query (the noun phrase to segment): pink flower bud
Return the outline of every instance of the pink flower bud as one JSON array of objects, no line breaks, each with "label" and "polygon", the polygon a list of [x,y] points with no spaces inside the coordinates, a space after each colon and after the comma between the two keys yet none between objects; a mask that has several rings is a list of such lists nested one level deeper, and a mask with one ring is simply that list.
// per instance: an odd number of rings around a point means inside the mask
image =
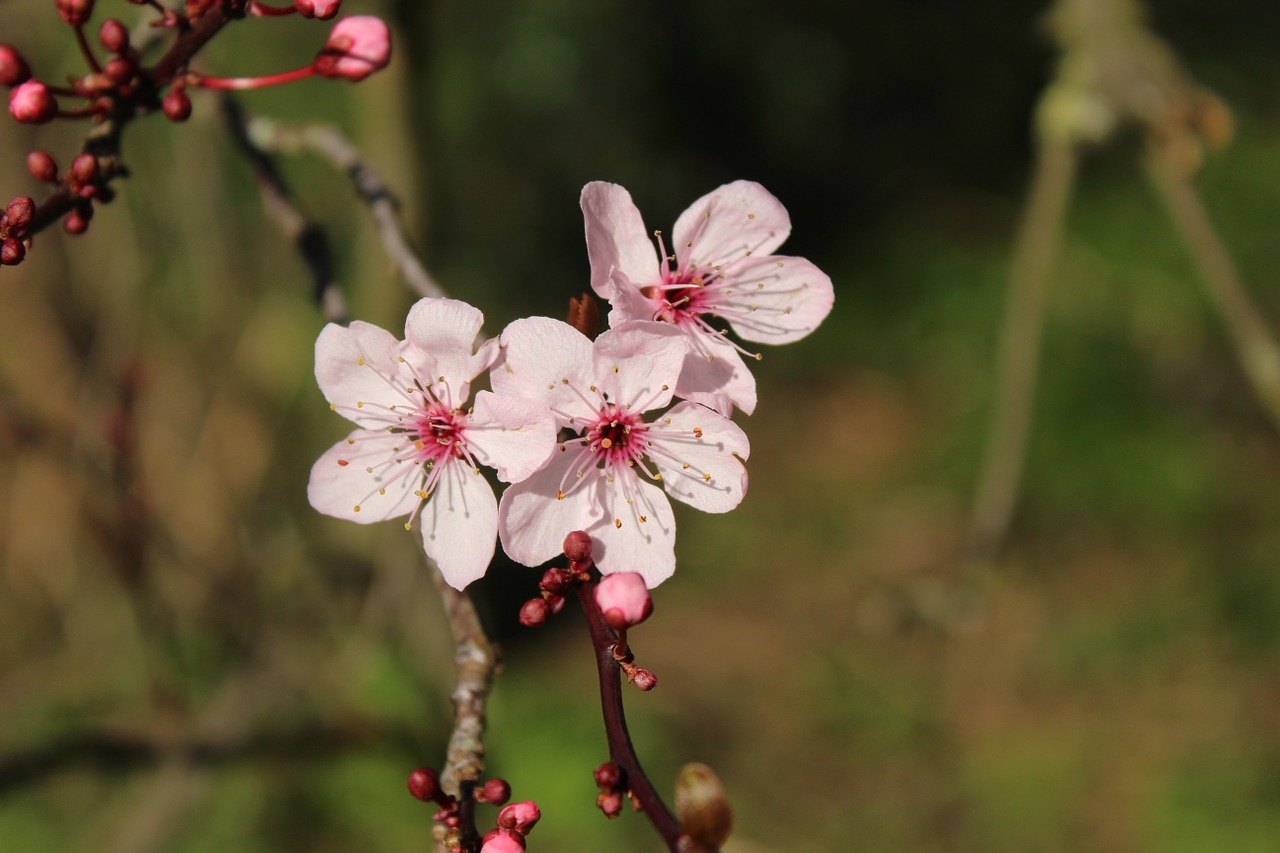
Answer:
[{"label": "pink flower bud", "polygon": [[25,256],[25,247],[21,240],[7,237],[0,241],[0,265],[7,266],[14,266],[22,262]]},{"label": "pink flower bud", "polygon": [[475,790],[475,798],[480,801],[489,803],[496,806],[504,805],[510,799],[511,793],[510,785],[505,780],[498,778],[493,778],[488,780],[481,786]]},{"label": "pink flower bud", "polygon": [[47,122],[56,116],[58,107],[55,99],[45,84],[37,80],[28,80],[12,90],[9,101],[9,112],[15,120],[24,123],[38,124]]},{"label": "pink flower bud", "polygon": [[30,75],[29,67],[17,49],[8,44],[0,43],[0,85],[12,87],[24,82],[29,79]]},{"label": "pink flower bud", "polygon": [[93,208],[88,205],[84,205],[73,210],[63,219],[63,227],[65,232],[71,235],[76,235],[83,234],[87,229],[93,214]]},{"label": "pink flower bud", "polygon": [[73,26],[79,26],[83,24],[91,17],[94,5],[94,0],[56,0],[57,9],[59,14],[66,23]]},{"label": "pink flower bud", "polygon": [[646,692],[653,689],[657,684],[656,676],[650,671],[646,669],[637,667],[632,674],[632,683],[639,689]]},{"label": "pink flower bud", "polygon": [[519,615],[519,622],[526,627],[537,627],[545,623],[547,619],[551,614],[551,607],[542,597],[529,599],[521,608]]},{"label": "pink flower bud", "polygon": [[103,75],[109,80],[112,85],[117,86],[128,82],[134,77],[137,71],[137,66],[132,60],[121,56],[116,56],[107,61],[103,68]]},{"label": "pink flower bud", "polygon": [[588,534],[581,530],[570,532],[564,541],[563,547],[566,557],[573,562],[585,562],[591,559],[592,551],[592,540]]},{"label": "pink flower bud", "polygon": [[92,182],[98,177],[99,171],[97,158],[92,154],[85,152],[76,156],[72,163],[70,171],[73,183],[81,187]]},{"label": "pink flower bud", "polygon": [[362,80],[374,72],[382,69],[389,63],[391,52],[390,32],[386,24],[376,16],[358,15],[345,18],[334,27],[325,46],[321,50],[313,64],[315,71],[323,76],[333,78],[344,78],[354,82]]},{"label": "pink flower bud", "polygon": [[606,791],[615,791],[621,787],[624,775],[621,767],[613,762],[606,762],[594,771],[594,778],[598,787]]},{"label": "pink flower bud", "polygon": [[174,88],[170,90],[162,100],[162,109],[164,113],[171,121],[178,122],[186,121],[190,117],[192,110],[192,104],[190,99],[183,90]]},{"label": "pink flower bud", "polygon": [[11,200],[7,206],[3,218],[4,222],[10,233],[16,235],[22,234],[30,223],[35,207],[33,199],[25,196],[18,196]]},{"label": "pink flower bud", "polygon": [[507,829],[497,829],[491,831],[484,836],[484,841],[479,853],[522,853],[525,849],[525,843],[523,837],[515,831]]},{"label": "pink flower bud", "polygon": [[522,835],[528,835],[541,816],[540,811],[536,803],[531,800],[512,804],[505,806],[499,813],[497,821],[499,828],[513,830]]},{"label": "pink flower bud", "polygon": [[615,791],[602,791],[597,798],[596,805],[608,819],[613,819],[617,817],[621,814],[623,806],[623,797],[622,793]]},{"label": "pink flower bud", "polygon": [[652,612],[652,599],[641,575],[630,572],[609,574],[601,580],[595,591],[595,600],[607,623],[616,630],[620,631],[644,621]]},{"label": "pink flower bud", "polygon": [[420,767],[411,772],[407,781],[407,787],[412,796],[424,802],[435,800],[441,792],[437,772],[430,768]]},{"label": "pink flower bud", "polygon": [[38,181],[49,183],[54,183],[58,181],[58,167],[52,155],[43,150],[35,150],[28,154],[27,161],[27,168],[31,175]]},{"label": "pink flower bud", "polygon": [[129,36],[128,31],[124,24],[117,19],[109,18],[101,24],[98,35],[99,41],[105,50],[117,54],[123,52],[129,45]]},{"label": "pink flower bud", "polygon": [[294,0],[294,5],[297,11],[305,18],[315,18],[328,21],[338,13],[342,0]]}]

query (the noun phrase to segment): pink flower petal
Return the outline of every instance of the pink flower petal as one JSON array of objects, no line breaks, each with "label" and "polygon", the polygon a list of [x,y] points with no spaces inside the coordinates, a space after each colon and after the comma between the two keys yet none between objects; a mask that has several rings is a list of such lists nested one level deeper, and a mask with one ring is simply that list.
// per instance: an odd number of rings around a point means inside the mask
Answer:
[{"label": "pink flower petal", "polygon": [[668,494],[703,511],[721,513],[736,508],[745,495],[748,480],[744,462],[750,455],[750,446],[746,434],[734,423],[697,404],[681,401],[656,423],[649,436],[654,445],[650,455],[662,476]]},{"label": "pink flower petal", "polygon": [[[647,297],[641,292],[640,287],[627,274],[615,269],[611,275],[609,285],[612,289],[613,294],[610,298],[609,326],[614,329],[626,322],[636,320],[654,320],[657,316],[661,301]],[[647,279],[639,279],[642,283]]]},{"label": "pink flower petal", "polygon": [[447,462],[434,491],[421,512],[421,527],[425,552],[436,564],[447,582],[458,590],[485,574],[494,554],[497,525],[497,503],[491,488],[479,471],[458,460]]},{"label": "pink flower petal", "polygon": [[591,287],[603,298],[611,298],[610,270],[616,268],[637,281],[655,281],[659,271],[658,253],[654,243],[646,230],[640,213],[627,190],[615,184],[603,182],[590,182],[583,188],[580,201],[584,216],[585,232],[591,271]]},{"label": "pink flower petal", "polygon": [[421,467],[407,463],[389,468],[383,463],[394,456],[394,449],[404,437],[379,431],[359,429],[324,453],[312,467],[308,487],[308,499],[313,507],[324,514],[363,523],[371,523],[409,514],[420,500],[414,493],[421,485]]},{"label": "pink flower petal", "polygon": [[724,315],[736,333],[745,340],[771,344],[783,344],[801,339],[814,330],[830,312],[834,298],[833,287],[829,277],[804,258],[780,256],[753,257],[732,268],[734,276],[745,283],[739,294],[725,301],[727,306]]},{"label": "pink flower petal", "polygon": [[688,341],[684,332],[671,324],[648,321],[636,321],[627,323],[601,334],[594,343],[592,359],[595,382],[608,396],[610,401],[637,412],[663,407],[670,402],[688,349]]},{"label": "pink flower petal", "polygon": [[613,494],[602,495],[606,506],[615,510],[584,530],[593,538],[593,557],[601,573],[632,572],[640,574],[651,589],[675,573],[675,522],[670,503],[662,490],[637,478],[632,478],[630,485],[625,485],[622,477],[617,477],[611,487],[603,478],[604,490],[613,489]]},{"label": "pink flower petal", "polygon": [[546,406],[521,397],[505,396],[481,390],[478,394],[465,432],[468,445],[480,462],[497,470],[498,477],[505,482],[520,482],[542,467],[556,450],[556,421]]},{"label": "pink flower petal", "polygon": [[405,334],[409,348],[430,357],[433,361],[429,374],[434,381],[443,376],[443,382],[433,381],[433,389],[442,400],[450,400],[452,405],[461,407],[469,395],[469,382],[487,367],[483,359],[493,357],[492,351],[482,349],[479,359],[473,352],[473,347],[483,322],[483,314],[477,309],[461,301],[442,298],[423,298],[413,305],[406,319]]},{"label": "pink flower petal", "polygon": [[561,425],[567,425],[571,418],[588,418],[592,408],[578,395],[591,385],[590,369],[592,344],[586,337],[565,323],[547,318],[535,317],[514,321],[502,333],[503,358],[491,371],[490,382],[495,393],[526,398],[548,405]]},{"label": "pink flower petal", "polygon": [[499,535],[504,551],[515,561],[527,566],[537,566],[561,554],[565,538],[569,532],[585,529],[602,518],[603,508],[597,483],[587,483],[571,491],[561,500],[556,496],[573,461],[573,454],[557,450],[547,466],[523,481],[509,487],[504,491],[499,508]]},{"label": "pink flower petal", "polygon": [[365,413],[359,403],[373,403],[383,407],[404,402],[403,394],[388,379],[409,376],[397,359],[401,344],[392,334],[372,324],[354,321],[348,328],[329,323],[321,332],[315,344],[315,375],[322,393],[339,413],[358,424],[369,426],[383,426],[381,419],[373,415],[373,406]]},{"label": "pink flower petal", "polygon": [[731,416],[735,406],[748,416],[753,412],[757,402],[756,382],[737,350],[718,336],[702,334],[698,344],[708,352],[691,351],[686,357],[675,391],[681,398],[707,406],[725,417]]},{"label": "pink flower petal", "polygon": [[687,268],[690,258],[699,265],[725,264],[751,255],[769,255],[789,237],[791,226],[789,216],[781,203],[758,183],[747,181],[737,181],[721,187],[697,200],[679,217],[674,228],[672,247],[678,257],[680,269]]}]

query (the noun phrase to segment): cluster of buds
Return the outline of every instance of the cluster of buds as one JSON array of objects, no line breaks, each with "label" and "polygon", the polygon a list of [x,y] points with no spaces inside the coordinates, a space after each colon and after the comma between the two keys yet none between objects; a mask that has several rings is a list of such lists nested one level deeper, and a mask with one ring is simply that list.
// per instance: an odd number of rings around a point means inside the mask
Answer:
[{"label": "cluster of buds", "polygon": [[[8,112],[16,122],[35,125],[58,119],[89,118],[100,121],[112,116],[123,119],[158,110],[174,122],[186,121],[193,111],[188,88],[251,89],[317,76],[358,81],[387,66],[391,55],[390,31],[383,21],[373,16],[351,16],[337,22],[310,66],[260,78],[211,78],[189,70],[187,65],[207,39],[179,39],[154,66],[145,67],[124,23],[108,17],[97,30],[97,49],[85,34],[94,12],[95,0],[55,0],[57,14],[73,32],[88,72],[68,76],[66,85],[55,85],[33,76],[30,64],[15,45],[0,43],[0,85],[9,89]],[[60,202],[48,209],[37,205],[34,214],[10,219],[3,240],[2,256],[4,265],[15,265],[25,258],[32,234],[61,217],[68,233],[84,233],[93,214],[92,201],[109,201],[108,181],[125,171],[115,163],[114,152],[97,152],[102,158],[82,153],[63,176],[47,152],[32,152],[27,165],[38,181],[59,185]],[[244,14],[259,16],[295,14],[324,21],[338,15],[342,0],[297,0],[288,6],[276,7],[253,0],[188,0],[179,12],[152,0],[129,0],[135,5],[152,7],[160,16],[152,26],[188,33],[205,21],[207,33]],[[59,99],[78,102],[68,109]]]},{"label": "cluster of buds", "polygon": [[15,265],[21,262],[25,256],[26,247],[23,238],[30,225],[35,207],[32,198],[21,196],[10,201],[0,219],[0,265]]},{"label": "cluster of buds", "polygon": [[591,536],[582,531],[573,531],[564,539],[563,550],[568,562],[568,568],[551,568],[545,572],[539,584],[540,596],[529,600],[520,608],[519,621],[528,628],[543,625],[551,615],[560,612],[564,605],[566,593],[590,579],[590,571],[593,565]]},{"label": "cluster of buds", "polygon": [[[511,787],[504,779],[492,778],[474,788],[472,795],[476,801],[500,807],[495,828],[484,835],[481,853],[519,853],[525,849],[525,838],[540,818],[540,810],[534,801],[526,801],[510,804]],[[434,802],[439,808],[432,818],[449,829],[445,842],[447,849],[458,849],[458,835],[462,819],[460,803],[457,798],[445,792],[439,782],[438,774],[431,768],[421,767],[413,771],[408,778],[407,787],[412,796],[424,802]]]},{"label": "cluster of buds", "polygon": [[607,818],[612,819],[617,817],[621,814],[624,802],[629,793],[625,769],[611,761],[599,766],[594,772],[594,779],[600,791],[596,801],[597,806]]}]

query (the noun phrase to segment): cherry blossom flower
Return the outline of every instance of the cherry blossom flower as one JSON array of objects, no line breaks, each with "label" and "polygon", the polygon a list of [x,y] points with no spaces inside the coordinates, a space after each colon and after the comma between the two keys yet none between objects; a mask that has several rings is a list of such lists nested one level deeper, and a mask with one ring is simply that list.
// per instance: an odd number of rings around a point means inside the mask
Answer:
[{"label": "cherry blossom flower", "polygon": [[312,469],[307,493],[312,506],[326,514],[365,523],[407,516],[406,530],[419,515],[424,548],[450,584],[460,589],[484,574],[496,548],[497,505],[492,489],[480,473],[479,464],[495,467],[500,480],[517,483],[541,467],[555,449],[556,422],[545,405],[514,396],[479,392],[473,409],[465,409],[472,379],[489,367],[498,354],[496,338],[473,352],[472,346],[484,318],[479,310],[451,299],[422,299],[411,308],[406,322],[405,341],[374,325],[354,321],[349,327],[329,324],[316,342],[316,378],[331,407],[359,427],[318,459]]},{"label": "cherry blossom flower", "polygon": [[741,428],[702,405],[682,401],[653,421],[644,420],[644,412],[669,406],[688,348],[688,338],[676,325],[636,320],[603,333],[594,343],[565,323],[545,318],[531,318],[514,321],[502,334],[503,361],[490,372],[494,392],[521,396],[548,404],[560,424],[578,435],[561,443],[546,468],[505,491],[499,510],[499,535],[506,553],[521,564],[536,566],[561,553],[568,531],[583,530],[592,538],[592,557],[602,573],[637,572],[651,588],[674,572],[674,520],[668,495],[708,512],[725,512],[737,506],[746,492],[749,443]]},{"label": "cherry blossom flower", "polygon": [[669,255],[661,232],[655,232],[656,248],[629,193],[619,185],[601,182],[587,183],[581,197],[593,289],[611,303],[610,326],[641,319],[668,322],[685,332],[691,345],[675,391],[679,396],[708,405],[727,417],[735,406],[750,415],[756,404],[755,382],[740,354],[761,357],[734,344],[707,318],[722,318],[742,340],[768,344],[792,343],[812,332],[831,310],[834,293],[830,279],[807,259],[772,255],[790,234],[790,218],[781,203],[756,182],[738,181],[723,186],[697,200],[678,219],[672,233],[674,253]]}]

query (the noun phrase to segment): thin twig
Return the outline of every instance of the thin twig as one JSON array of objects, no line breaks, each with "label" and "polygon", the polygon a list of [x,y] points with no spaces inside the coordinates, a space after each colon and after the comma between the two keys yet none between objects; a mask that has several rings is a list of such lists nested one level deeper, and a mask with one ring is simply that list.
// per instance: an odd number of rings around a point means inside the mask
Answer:
[{"label": "thin twig", "polygon": [[621,669],[612,651],[620,639],[606,624],[595,599],[594,591],[597,582],[593,580],[578,586],[578,596],[586,617],[596,656],[603,716],[611,761],[622,769],[631,795],[671,851],[678,851],[684,834],[679,821],[664,802],[643,770],[630,738],[623,705]]},{"label": "thin twig", "polygon": [[423,297],[440,297],[445,295],[443,288],[428,272],[402,230],[393,196],[384,183],[364,160],[356,147],[335,127],[320,124],[288,125],[257,117],[248,122],[247,133],[257,149],[264,151],[292,153],[309,151],[319,154],[351,180],[357,194],[369,208],[384,249],[410,287]]},{"label": "thin twig", "polygon": [[1187,173],[1161,151],[1153,149],[1147,159],[1147,173],[1202,277],[1208,293],[1221,314],[1244,371],[1261,403],[1275,424],[1280,429],[1280,348],[1244,285],[1231,255],[1214,227],[1201,198]]},{"label": "thin twig", "polygon": [[1010,278],[1008,298],[1001,335],[999,378],[995,400],[995,413],[981,472],[971,524],[970,559],[979,561],[990,557],[1007,534],[1022,476],[1035,399],[1047,290],[1061,242],[1063,220],[1075,178],[1078,156],[1074,145],[1063,140],[1042,139],[1031,190],[1017,240]]}]

